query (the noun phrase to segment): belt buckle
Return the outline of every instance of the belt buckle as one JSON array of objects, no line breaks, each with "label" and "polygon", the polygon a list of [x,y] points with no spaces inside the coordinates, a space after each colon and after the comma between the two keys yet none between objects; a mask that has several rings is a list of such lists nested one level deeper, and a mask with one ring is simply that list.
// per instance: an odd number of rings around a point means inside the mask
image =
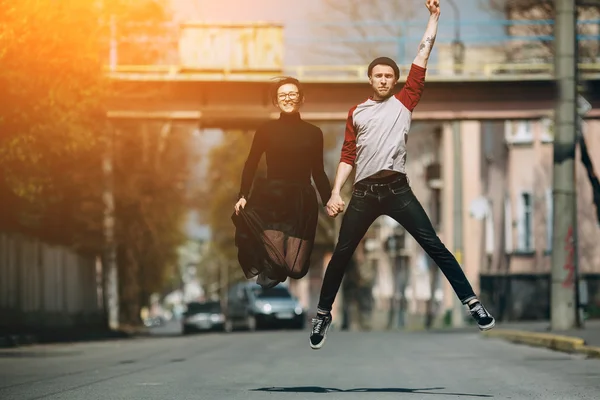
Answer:
[{"label": "belt buckle", "polygon": [[382,193],[387,188],[389,191],[389,184],[386,184],[383,183],[379,184],[371,184],[370,187],[371,192],[378,194]]}]

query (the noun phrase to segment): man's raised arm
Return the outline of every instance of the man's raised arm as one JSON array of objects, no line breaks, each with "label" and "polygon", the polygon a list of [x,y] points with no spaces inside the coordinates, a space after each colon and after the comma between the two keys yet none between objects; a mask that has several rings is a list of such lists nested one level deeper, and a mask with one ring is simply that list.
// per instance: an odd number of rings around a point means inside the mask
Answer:
[{"label": "man's raised arm", "polygon": [[430,17],[424,34],[419,46],[417,55],[412,63],[423,68],[427,68],[427,63],[433,47],[437,33],[438,27],[438,23],[440,12],[439,0],[427,0],[426,5],[430,13]]}]

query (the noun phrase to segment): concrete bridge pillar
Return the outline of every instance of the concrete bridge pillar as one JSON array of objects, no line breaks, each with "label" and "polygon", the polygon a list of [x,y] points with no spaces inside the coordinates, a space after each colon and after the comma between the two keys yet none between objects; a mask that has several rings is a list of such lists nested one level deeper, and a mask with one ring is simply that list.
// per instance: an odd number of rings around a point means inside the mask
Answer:
[{"label": "concrete bridge pillar", "polygon": [[[471,206],[476,199],[483,195],[481,136],[481,121],[459,120],[443,122],[441,142],[442,146],[442,227],[439,233],[447,247],[456,257],[472,285],[475,292],[479,294],[479,273],[483,250],[482,239],[484,231],[484,221],[474,218],[470,212]],[[448,282],[444,279],[444,291],[443,310],[455,309],[457,313],[465,314],[462,306],[456,304],[456,296]],[[455,130],[458,130],[459,141],[455,140]],[[460,204],[456,204],[457,198]]]}]

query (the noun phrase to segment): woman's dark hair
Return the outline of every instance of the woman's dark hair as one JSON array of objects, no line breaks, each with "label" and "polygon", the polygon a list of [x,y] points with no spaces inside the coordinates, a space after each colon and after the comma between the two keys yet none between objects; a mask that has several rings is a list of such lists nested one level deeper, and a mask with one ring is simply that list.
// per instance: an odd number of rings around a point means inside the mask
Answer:
[{"label": "woman's dark hair", "polygon": [[274,81],[271,87],[270,94],[273,105],[277,105],[278,96],[277,95],[278,89],[282,86],[286,84],[294,84],[298,88],[299,96],[299,101],[301,104],[304,100],[304,91],[298,79],[292,77],[286,76],[274,78]]}]

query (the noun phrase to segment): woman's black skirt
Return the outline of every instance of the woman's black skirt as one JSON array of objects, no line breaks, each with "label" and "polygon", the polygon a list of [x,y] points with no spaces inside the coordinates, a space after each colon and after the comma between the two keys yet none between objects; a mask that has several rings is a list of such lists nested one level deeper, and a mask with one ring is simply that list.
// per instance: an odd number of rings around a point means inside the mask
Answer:
[{"label": "woman's black skirt", "polygon": [[310,257],[314,244],[318,214],[318,205],[315,191],[310,183],[304,184],[279,180],[257,179],[246,206],[237,216],[233,214],[232,219],[236,228],[235,243],[238,249],[238,260],[247,280],[264,272],[270,277],[283,281],[288,277],[299,279],[307,274],[310,263]]}]

